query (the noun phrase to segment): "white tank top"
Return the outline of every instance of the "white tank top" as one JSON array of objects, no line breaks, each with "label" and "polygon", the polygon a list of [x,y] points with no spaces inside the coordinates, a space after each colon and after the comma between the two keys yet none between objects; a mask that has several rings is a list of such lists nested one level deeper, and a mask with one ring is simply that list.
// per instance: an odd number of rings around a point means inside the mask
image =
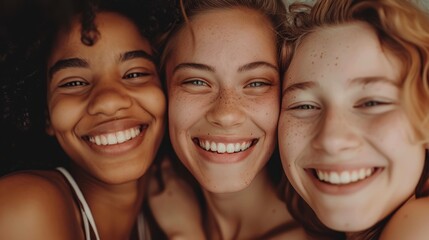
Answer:
[{"label": "white tank top", "polygon": [[[79,187],[72,176],[66,169],[62,167],[58,167],[57,170],[62,173],[69,183],[73,189],[75,194],[78,199],[84,228],[85,240],[91,240],[91,232],[96,240],[100,240],[100,239],[94,219],[90,209]],[[139,213],[137,220],[137,227],[139,240],[150,240],[150,233],[144,221],[143,213]]]}]

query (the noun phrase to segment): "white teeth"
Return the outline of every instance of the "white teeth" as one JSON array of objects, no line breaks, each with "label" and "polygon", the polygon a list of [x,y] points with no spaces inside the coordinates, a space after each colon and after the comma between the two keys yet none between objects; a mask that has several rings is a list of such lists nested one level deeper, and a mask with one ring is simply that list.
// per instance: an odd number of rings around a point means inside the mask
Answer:
[{"label": "white teeth", "polygon": [[117,132],[116,135],[117,141],[118,143],[122,143],[126,141],[125,134],[125,132],[123,131],[119,131],[121,132]]},{"label": "white teeth", "polygon": [[117,144],[117,139],[115,134],[108,134],[107,136],[109,146],[110,145]]},{"label": "white teeth", "polygon": [[318,179],[322,181],[337,185],[346,184],[359,181],[365,179],[373,174],[375,169],[373,168],[361,168],[363,169],[348,171],[337,172],[331,171],[329,172],[320,170],[316,170],[316,174]]},{"label": "white teeth", "polygon": [[217,146],[217,151],[220,153],[225,153],[226,152],[226,148],[225,144],[221,143],[217,144],[218,148]]},{"label": "white teeth", "polygon": [[349,172],[342,172],[340,176],[340,181],[341,183],[346,184],[350,183],[351,179],[351,174],[350,176]]},{"label": "white teeth", "polygon": [[93,136],[90,136],[89,139],[90,142],[100,146],[101,145],[112,145],[122,143],[134,138],[140,134],[140,127],[135,127],[129,129],[112,133],[105,134]]},{"label": "white teeth", "polygon": [[234,144],[230,143],[228,145],[227,143],[226,150],[228,153],[233,153],[235,150]]},{"label": "white teeth", "polygon": [[217,151],[217,144],[213,142],[210,144],[210,150],[213,151]]},{"label": "white teeth", "polygon": [[241,144],[240,143],[236,143],[235,146],[235,147],[234,151],[237,152],[241,150]]},{"label": "white teeth", "polygon": [[252,143],[251,141],[239,143],[221,143],[211,142],[207,140],[199,140],[198,142],[200,147],[206,150],[206,151],[210,151],[220,153],[231,153],[243,151],[247,150],[251,145]]}]

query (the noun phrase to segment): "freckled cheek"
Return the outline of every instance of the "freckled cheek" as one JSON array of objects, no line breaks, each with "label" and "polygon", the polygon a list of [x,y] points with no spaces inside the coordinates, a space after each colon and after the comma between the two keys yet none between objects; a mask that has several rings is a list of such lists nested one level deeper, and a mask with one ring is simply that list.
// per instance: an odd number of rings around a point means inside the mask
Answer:
[{"label": "freckled cheek", "polygon": [[272,99],[266,99],[266,101],[254,100],[242,104],[248,109],[248,111],[251,115],[252,113],[254,118],[258,121],[260,126],[264,126],[264,128],[268,131],[276,132],[280,109],[280,105],[277,97]]},{"label": "freckled cheek", "polygon": [[179,131],[186,130],[196,123],[197,120],[201,118],[202,114],[201,112],[206,108],[198,105],[199,101],[179,94],[171,94],[169,97],[168,113],[169,123],[170,130]]},{"label": "freckled cheek", "polygon": [[279,121],[278,134],[279,144],[279,148],[281,156],[283,162],[294,162],[297,158],[306,148],[310,141],[309,136],[309,126],[308,126],[300,121],[283,113],[280,116]]}]

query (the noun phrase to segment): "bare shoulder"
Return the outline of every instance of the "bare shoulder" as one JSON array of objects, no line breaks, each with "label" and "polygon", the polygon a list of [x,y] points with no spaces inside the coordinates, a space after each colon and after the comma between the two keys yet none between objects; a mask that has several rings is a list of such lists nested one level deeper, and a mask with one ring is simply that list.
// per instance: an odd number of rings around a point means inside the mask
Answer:
[{"label": "bare shoulder", "polygon": [[387,239],[391,240],[400,239],[414,239],[412,240],[426,239],[429,234],[428,221],[429,223],[429,197],[422,198],[416,199],[411,200],[402,206],[392,217],[384,229],[380,238],[382,240]]},{"label": "bare shoulder", "polygon": [[25,171],[11,174],[0,178],[0,239],[78,239],[81,237],[74,232],[79,224],[76,217],[75,208],[72,196],[63,179],[54,171]]}]

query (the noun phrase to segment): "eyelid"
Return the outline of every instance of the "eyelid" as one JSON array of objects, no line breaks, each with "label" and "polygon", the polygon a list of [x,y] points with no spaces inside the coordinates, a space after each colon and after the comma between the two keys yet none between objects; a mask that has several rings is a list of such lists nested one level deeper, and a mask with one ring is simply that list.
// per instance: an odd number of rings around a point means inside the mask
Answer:
[{"label": "eyelid", "polygon": [[[389,99],[383,98],[364,98],[357,102],[353,107],[354,108],[366,108],[384,106],[394,104],[396,104],[396,102]],[[375,103],[376,103],[375,105],[367,106],[364,105],[370,102]]]},{"label": "eyelid", "polygon": [[134,77],[140,77],[149,76],[154,74],[153,70],[150,69],[146,67],[140,66],[135,66],[130,68],[124,73],[122,78],[124,79],[128,79],[131,77],[127,77],[128,75],[132,74],[136,74],[139,75]]},{"label": "eyelid", "polygon": [[[181,83],[185,85],[204,86],[209,86],[209,84],[205,80],[198,78],[189,78],[185,80]],[[197,82],[202,83],[200,84],[194,84]]]},{"label": "eyelid", "polygon": [[[77,87],[80,87],[89,85],[89,83],[85,81],[75,80],[76,81],[70,80],[72,81],[67,81],[58,85],[59,88]],[[70,86],[65,86],[68,85]],[[79,84],[76,84],[77,83]],[[75,84],[77,85],[74,85]]]},{"label": "eyelid", "polygon": [[[298,104],[300,105],[296,105],[288,107],[288,109],[293,110],[307,110],[320,109],[320,107],[309,104]],[[306,108],[303,108],[304,107]]]},{"label": "eyelid", "polygon": [[[59,88],[77,87],[85,86],[89,85],[89,82],[85,79],[81,77],[77,76],[69,76],[71,77],[67,77],[60,80],[55,83],[55,86]],[[65,86],[77,82],[84,83],[82,84],[77,85],[73,86]]]},{"label": "eyelid", "polygon": [[[126,79],[131,79],[141,77],[151,76],[152,74],[148,72],[141,72],[135,71],[137,72],[128,72],[121,78]],[[129,75],[134,75],[132,76]]]},{"label": "eyelid", "polygon": [[[270,86],[274,85],[270,82],[261,80],[256,80],[258,81],[253,81],[245,85],[245,88],[254,87],[259,87]],[[258,86],[250,86],[253,84],[258,84]]]}]

